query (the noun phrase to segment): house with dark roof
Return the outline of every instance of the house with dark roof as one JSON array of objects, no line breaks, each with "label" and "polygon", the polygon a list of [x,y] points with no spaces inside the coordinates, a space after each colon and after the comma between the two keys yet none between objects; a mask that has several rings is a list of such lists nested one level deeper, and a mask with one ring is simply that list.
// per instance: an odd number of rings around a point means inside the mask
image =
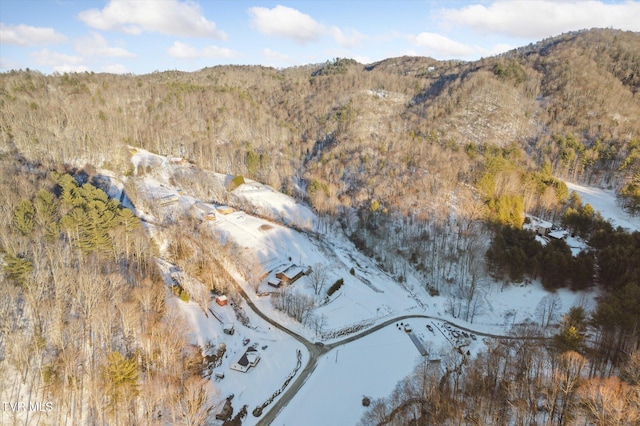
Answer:
[{"label": "house with dark roof", "polygon": [[247,372],[251,367],[255,367],[261,359],[256,348],[249,347],[237,362],[233,363],[230,367],[231,369],[242,372]]}]

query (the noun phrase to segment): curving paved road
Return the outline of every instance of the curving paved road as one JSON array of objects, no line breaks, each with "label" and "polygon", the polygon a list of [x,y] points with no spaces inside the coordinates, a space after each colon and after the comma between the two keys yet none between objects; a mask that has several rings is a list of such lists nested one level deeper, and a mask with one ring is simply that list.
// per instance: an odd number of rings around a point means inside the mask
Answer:
[{"label": "curving paved road", "polygon": [[241,286],[237,285],[239,292],[251,309],[264,320],[278,329],[290,335],[304,345],[309,352],[310,358],[308,363],[295,380],[291,383],[280,397],[268,410],[257,423],[258,426],[271,425],[279,413],[284,409],[306,382],[317,366],[318,358],[328,352],[334,349],[362,338],[399,321],[416,318],[437,320],[443,323],[447,323],[461,330],[485,337],[518,340],[546,340],[550,338],[539,336],[510,336],[479,332],[456,324],[438,317],[420,314],[409,314],[392,318],[376,325],[364,331],[333,343],[322,346],[318,346],[275,321],[258,309]]}]

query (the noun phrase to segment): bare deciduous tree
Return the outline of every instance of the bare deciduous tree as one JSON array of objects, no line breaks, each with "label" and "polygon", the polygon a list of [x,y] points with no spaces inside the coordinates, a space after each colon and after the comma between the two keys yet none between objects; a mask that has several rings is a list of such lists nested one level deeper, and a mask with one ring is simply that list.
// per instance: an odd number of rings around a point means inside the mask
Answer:
[{"label": "bare deciduous tree", "polygon": [[209,391],[210,383],[203,379],[194,377],[190,377],[184,384],[182,390],[178,396],[178,400],[174,404],[178,412],[178,416],[186,426],[200,426],[208,424],[212,408]]},{"label": "bare deciduous tree", "polygon": [[316,296],[320,295],[322,293],[327,281],[327,269],[325,264],[315,263],[312,268],[312,272],[306,277],[311,286]]},{"label": "bare deciduous tree", "polygon": [[536,315],[539,317],[541,326],[547,328],[550,324],[550,323],[556,319],[559,313],[562,308],[562,302],[560,298],[557,294],[553,293],[545,296],[541,299],[536,309]]},{"label": "bare deciduous tree", "polygon": [[614,376],[606,378],[593,378],[586,381],[577,392],[580,404],[582,414],[586,423],[606,426],[621,425],[633,425],[640,421],[640,412],[637,410],[640,403],[640,392],[637,386],[633,387]]}]

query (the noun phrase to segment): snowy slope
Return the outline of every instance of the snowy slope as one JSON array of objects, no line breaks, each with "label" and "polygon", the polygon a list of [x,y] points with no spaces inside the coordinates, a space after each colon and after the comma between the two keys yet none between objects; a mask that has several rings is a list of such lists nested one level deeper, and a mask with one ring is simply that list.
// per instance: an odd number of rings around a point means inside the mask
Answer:
[{"label": "snowy slope", "polygon": [[611,222],[615,227],[620,226],[632,231],[640,231],[640,217],[634,217],[620,208],[617,202],[615,193],[614,191],[593,187],[580,185],[568,182],[565,182],[570,191],[575,191],[580,195],[583,204],[589,203],[596,211],[600,211],[603,217]]},{"label": "snowy slope", "polygon": [[294,226],[300,229],[313,229],[316,218],[314,214],[310,208],[296,201],[292,198],[284,194],[275,191],[271,188],[261,183],[249,179],[245,179],[245,184],[241,185],[232,192],[233,197],[239,200],[250,204],[268,213],[268,217],[279,218],[284,224]]},{"label": "snowy slope", "polygon": [[[270,319],[310,341],[324,340],[326,344],[337,343],[354,332],[363,333],[375,325],[407,315],[425,315],[439,320],[452,321],[479,333],[506,334],[514,323],[537,322],[536,307],[547,294],[538,282],[505,286],[484,280],[482,286],[484,305],[471,325],[448,316],[447,297],[429,297],[420,281],[408,270],[406,283],[400,284],[376,265],[375,261],[361,254],[339,229],[320,234],[313,232],[317,219],[309,207],[262,184],[248,180],[226,196],[234,211],[222,213],[217,210],[214,221],[203,221],[203,211],[219,207],[220,203],[185,194],[171,183],[173,175],[193,166],[139,150],[133,156],[133,163],[150,171],[135,179],[142,195],[153,201],[169,198],[176,200],[165,206],[154,205],[153,211],[138,213],[145,218],[152,235],[166,216],[179,223],[184,214],[200,220],[205,229],[223,239],[235,242],[246,259],[251,258],[259,282],[248,283],[237,271],[228,271],[258,309]],[[387,395],[399,380],[411,372],[420,354],[405,332],[391,325],[332,350],[319,359],[317,368],[298,394],[280,414],[274,424],[355,424],[364,411],[361,402],[363,394],[375,398]],[[194,304],[171,298],[171,305],[180,311],[188,324],[189,341],[200,346],[226,344],[227,356],[216,370],[225,374],[225,378],[214,382],[216,407],[220,407],[228,394],[235,394],[233,405],[236,412],[246,403],[250,413],[242,424],[252,425],[259,421],[250,412],[270,398],[296,366],[298,350],[302,352],[302,366],[311,358],[304,345],[286,333],[278,330],[252,311],[244,300],[240,306],[250,319],[249,327],[241,326],[230,306],[221,307],[212,301],[209,307],[221,321]],[[304,270],[321,267],[327,270],[326,285],[319,295],[315,295],[308,277],[304,276],[289,286],[289,290],[314,298],[316,303],[313,314],[322,319],[320,327],[304,326],[273,307],[269,294],[276,290],[267,282],[276,280],[275,274],[293,265]],[[417,335],[438,359],[453,350],[451,343],[444,335],[426,330],[427,319],[409,320]],[[261,358],[260,363],[245,373],[231,370],[230,366],[246,351],[245,339],[255,346]],[[558,294],[562,304],[562,313],[578,303],[592,309],[594,293],[584,295],[561,290]],[[326,297],[326,289],[338,279],[344,280],[343,287],[330,297]],[[222,333],[225,322],[234,322],[236,333],[232,336]],[[213,177],[226,189],[231,177],[212,173]],[[470,348],[473,354],[484,345],[480,338]],[[161,268],[170,269],[171,265],[163,264]],[[161,250],[166,242],[159,241]]]}]

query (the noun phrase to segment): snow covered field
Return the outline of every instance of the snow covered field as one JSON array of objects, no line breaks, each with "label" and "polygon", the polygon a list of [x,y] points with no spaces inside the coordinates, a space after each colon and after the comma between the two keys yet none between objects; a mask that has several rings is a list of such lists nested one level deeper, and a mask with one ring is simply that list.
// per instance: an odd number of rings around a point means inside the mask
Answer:
[{"label": "snow covered field", "polygon": [[589,203],[595,210],[600,212],[604,218],[609,220],[615,227],[620,226],[632,231],[640,231],[640,217],[635,217],[622,210],[617,203],[616,196],[614,191],[599,188],[580,185],[568,182],[565,182],[570,191],[575,191],[580,195],[583,204]]},{"label": "snow covered field", "polygon": [[[182,313],[188,324],[190,342],[199,345],[226,345],[227,355],[216,371],[224,373],[225,378],[212,381],[217,412],[229,394],[234,394],[233,405],[235,413],[246,403],[249,413],[243,424],[253,425],[260,420],[251,414],[252,410],[271,397],[296,367],[298,350],[302,355],[302,371],[311,357],[306,345],[322,339],[326,345],[338,344],[346,337],[362,333],[378,324],[408,315],[424,315],[435,319],[415,318],[406,320],[431,353],[430,359],[439,359],[454,350],[450,341],[436,327],[433,333],[425,325],[448,321],[480,333],[505,335],[514,324],[525,322],[540,323],[536,308],[548,294],[537,281],[505,286],[486,279],[479,284],[485,302],[471,324],[448,315],[448,296],[430,297],[417,277],[408,272],[406,283],[399,284],[390,275],[379,269],[374,261],[358,252],[346,236],[335,230],[321,235],[312,232],[317,219],[310,208],[264,185],[248,180],[233,191],[236,207],[225,215],[215,210],[224,200],[200,200],[170,184],[171,176],[177,168],[188,166],[139,150],[134,156],[135,165],[151,166],[152,171],[137,179],[142,192],[154,200],[169,196],[176,199],[174,204],[158,209],[161,215],[169,210],[176,221],[184,214],[193,215],[198,204],[215,211],[215,220],[205,222],[208,230],[224,239],[230,239],[256,260],[261,282],[253,286],[237,274],[231,273],[257,309],[280,326],[301,336],[297,339],[254,313],[246,300],[241,307],[250,319],[250,327],[245,327],[236,320],[231,306],[220,307],[212,300],[210,307],[222,321],[206,315],[198,305],[173,298],[171,302]],[[307,425],[356,424],[363,412],[362,397],[366,395],[374,399],[388,395],[398,381],[411,372],[418,361],[424,359],[406,332],[393,323],[361,338],[334,348],[318,358],[316,369],[272,424],[279,425],[303,424]],[[327,270],[325,287],[317,296],[307,275],[290,284],[290,289],[315,300],[316,326],[303,325],[273,307],[269,293],[275,290],[267,281],[276,281],[276,274],[293,265],[304,270],[321,267]],[[607,191],[567,184],[605,217],[615,219],[615,223],[633,229],[640,228],[638,220],[624,215],[617,207],[614,195]],[[594,309],[596,292],[576,293],[563,289],[556,293],[560,304],[559,315],[578,305]],[[245,373],[229,369],[251,344],[255,346],[261,361]],[[326,297],[326,289],[338,279],[344,280],[343,287],[330,297]],[[224,322],[235,322],[235,334],[231,336],[223,333]],[[473,354],[484,346],[479,335],[469,348]],[[269,219],[252,215],[248,211],[268,212]],[[147,212],[137,212],[151,222],[158,219]],[[230,181],[230,176],[216,175],[222,184]],[[330,331],[335,337],[323,339]],[[358,331],[349,334],[348,327]]]},{"label": "snow covered field", "polygon": [[[406,332],[391,325],[370,335],[328,353],[320,359],[315,372],[302,389],[280,415],[274,425],[302,425],[313,426],[336,425],[355,425],[366,409],[362,405],[362,398],[367,395],[371,400],[384,397],[391,393],[398,381],[412,372],[416,364],[424,360]],[[434,353],[431,359],[440,359],[440,354],[436,352],[436,347],[451,351],[451,346],[435,328],[433,334],[426,329],[426,324],[432,322],[422,319],[404,320],[412,326],[415,332]]]}]

